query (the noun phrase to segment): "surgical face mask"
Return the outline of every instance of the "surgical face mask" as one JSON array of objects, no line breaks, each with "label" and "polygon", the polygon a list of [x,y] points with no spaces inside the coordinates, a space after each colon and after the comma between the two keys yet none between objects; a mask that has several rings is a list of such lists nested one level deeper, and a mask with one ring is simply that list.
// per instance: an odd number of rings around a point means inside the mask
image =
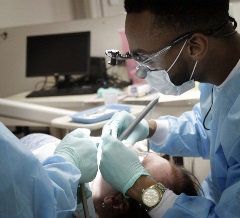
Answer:
[{"label": "surgical face mask", "polygon": [[192,77],[195,70],[196,66],[198,62],[196,61],[191,75],[189,81],[185,82],[181,85],[180,86],[176,86],[172,83],[168,74],[168,73],[172,67],[173,67],[180,55],[186,43],[186,40],[180,51],[178,55],[171,66],[169,68],[166,72],[166,70],[162,70],[150,71],[147,73],[147,77],[145,79],[153,88],[157,90],[161,93],[167,95],[180,95],[189,90],[195,87],[195,84],[193,79],[192,81]]},{"label": "surgical face mask", "polygon": [[170,80],[168,73],[164,70],[159,70],[161,71],[153,71],[149,72],[145,80],[149,83],[151,87],[152,87],[161,93],[167,95],[180,95],[189,90],[195,87],[195,85],[194,80],[190,80],[187,82],[186,82],[179,86],[175,86]]}]

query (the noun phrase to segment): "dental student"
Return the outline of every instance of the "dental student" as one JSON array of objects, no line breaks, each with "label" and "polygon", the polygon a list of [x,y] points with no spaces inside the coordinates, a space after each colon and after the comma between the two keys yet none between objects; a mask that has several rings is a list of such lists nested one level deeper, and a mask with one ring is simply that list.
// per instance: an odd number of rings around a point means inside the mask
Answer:
[{"label": "dental student", "polygon": [[188,196],[184,194],[177,195],[153,179],[149,174],[140,164],[135,154],[128,149],[117,139],[133,120],[134,116],[126,112],[117,113],[104,127],[102,135],[103,141],[100,169],[103,177],[111,186],[138,201],[149,213],[150,217],[224,217],[240,217],[240,96],[240,36],[236,30],[236,21],[229,14],[229,0],[150,0],[125,0],[124,5],[127,13],[125,25],[125,30],[130,49],[130,56],[136,60],[139,65],[136,73],[158,91],[168,95],[179,95],[193,88],[195,80],[200,82],[199,88],[201,93],[200,102],[193,107],[192,111],[186,112],[178,118],[171,116],[163,116],[156,120],[143,120],[125,140],[131,144],[149,137],[151,150],[172,155],[200,157],[210,159],[211,171],[202,184],[204,196]]}]

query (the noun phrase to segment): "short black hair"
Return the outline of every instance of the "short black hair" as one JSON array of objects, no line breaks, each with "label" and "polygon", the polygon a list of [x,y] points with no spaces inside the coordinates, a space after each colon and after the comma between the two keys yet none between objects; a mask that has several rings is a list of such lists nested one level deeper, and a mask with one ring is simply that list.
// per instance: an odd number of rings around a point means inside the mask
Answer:
[{"label": "short black hair", "polygon": [[223,24],[227,21],[229,16],[228,12],[229,8],[229,0],[124,0],[124,6],[127,13],[137,13],[147,11],[151,12],[152,14],[156,16],[156,21],[154,25],[159,27],[163,25],[169,28],[171,28],[178,32],[186,32],[203,31],[211,29],[215,29]]}]

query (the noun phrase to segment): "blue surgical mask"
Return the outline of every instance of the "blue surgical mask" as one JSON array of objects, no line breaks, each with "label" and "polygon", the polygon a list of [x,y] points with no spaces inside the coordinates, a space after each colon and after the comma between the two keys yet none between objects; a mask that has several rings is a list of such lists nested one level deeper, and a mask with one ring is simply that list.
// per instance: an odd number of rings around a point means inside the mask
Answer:
[{"label": "blue surgical mask", "polygon": [[196,61],[191,75],[189,81],[183,83],[182,85],[178,86],[174,85],[171,81],[168,73],[173,66],[176,62],[180,55],[186,43],[186,40],[180,51],[178,55],[171,66],[169,68],[166,72],[166,70],[162,70],[150,71],[147,73],[147,77],[145,79],[152,87],[161,93],[167,95],[180,95],[189,90],[195,87],[195,83],[192,79],[193,74],[197,65],[198,61]]},{"label": "blue surgical mask", "polygon": [[145,79],[150,85],[152,87],[161,93],[167,95],[180,95],[185,92],[195,87],[195,85],[194,80],[190,80],[186,82],[179,86],[175,86],[171,81],[167,72],[168,71],[162,70],[158,70],[160,71],[154,71],[148,72],[147,76]]}]

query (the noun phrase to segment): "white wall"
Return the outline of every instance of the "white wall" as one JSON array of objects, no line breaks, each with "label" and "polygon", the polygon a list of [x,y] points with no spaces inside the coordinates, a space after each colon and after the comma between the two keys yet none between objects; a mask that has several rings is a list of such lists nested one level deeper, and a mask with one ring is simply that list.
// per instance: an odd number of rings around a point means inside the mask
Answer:
[{"label": "white wall", "polygon": [[240,32],[240,0],[232,0],[230,6],[230,12],[232,16],[236,19],[238,23],[238,27],[237,28],[238,32]]},{"label": "white wall", "polygon": [[101,0],[102,8],[103,13],[102,11],[102,13],[104,17],[117,15],[121,13],[124,13],[125,11],[123,6],[124,2],[124,0]]},{"label": "white wall", "polygon": [[49,23],[74,20],[78,19],[91,18],[114,16],[124,12],[123,3],[124,0],[0,0],[0,27],[12,27],[28,25],[37,24]]},{"label": "white wall", "polygon": [[[78,19],[88,18],[105,17],[118,15],[124,13],[124,9],[123,4],[124,0],[0,0],[0,27],[8,27],[28,25],[36,24],[49,23],[64,21],[68,21]],[[233,12],[235,17],[240,21],[240,0],[229,0],[233,5],[231,12]]]},{"label": "white wall", "polygon": [[118,30],[124,26],[125,15],[115,16],[116,17],[107,18],[87,19],[74,21],[62,22],[47,24],[34,25],[21,27],[4,28],[0,29],[0,34],[3,32],[7,32],[9,36],[5,40],[0,38],[0,96],[3,97],[27,90],[33,90],[35,85],[40,79],[38,78],[25,78],[26,48],[26,37],[30,35],[46,34],[51,33],[76,32],[77,31],[91,31],[91,56],[101,56],[105,57],[104,50],[113,48],[122,50],[122,46],[120,36]]},{"label": "white wall", "polygon": [[34,24],[55,22],[71,20],[74,19],[73,14],[73,10],[71,0],[0,0],[0,27],[8,27],[28,25]]}]

